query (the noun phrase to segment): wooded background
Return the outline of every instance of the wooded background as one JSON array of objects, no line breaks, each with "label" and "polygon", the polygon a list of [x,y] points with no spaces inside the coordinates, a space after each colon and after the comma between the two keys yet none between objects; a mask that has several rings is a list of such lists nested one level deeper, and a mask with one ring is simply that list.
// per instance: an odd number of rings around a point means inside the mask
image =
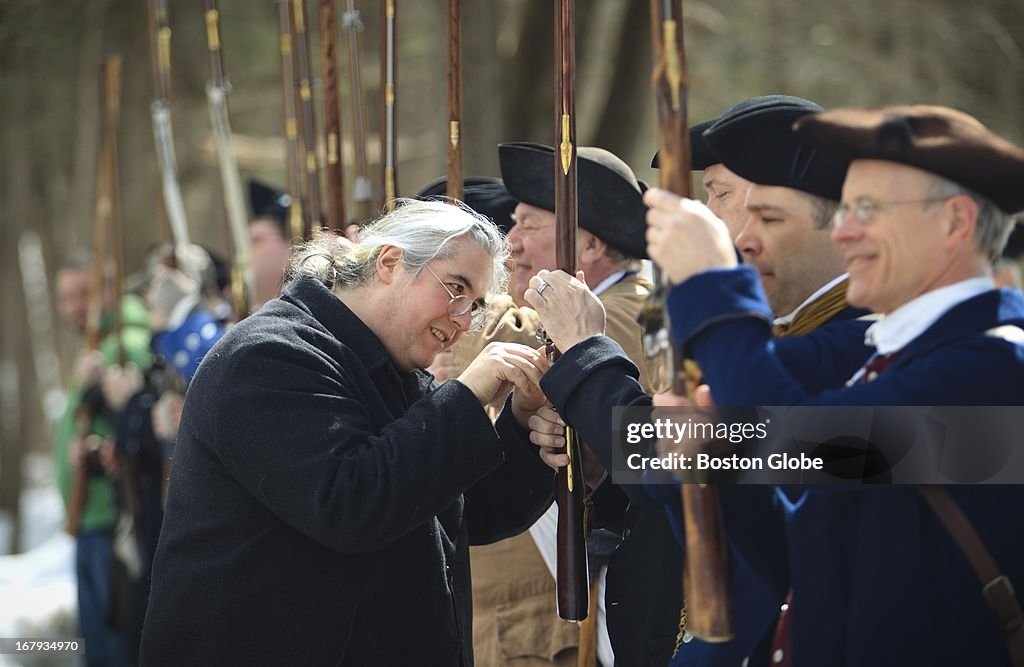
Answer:
[{"label": "wooded background", "polygon": [[[125,60],[120,141],[121,177],[128,269],[136,270],[146,249],[156,240],[157,172],[149,109],[152,98],[146,2],[120,0],[0,1],[0,273],[0,511],[16,510],[22,451],[48,451],[51,434],[43,406],[47,394],[52,413],[78,341],[52,315],[53,274],[64,258],[88,247],[91,238],[99,144],[99,63],[106,54],[119,51]],[[705,120],[745,97],[782,92],[806,97],[826,106],[935,102],[967,111],[1010,140],[1024,145],[1024,0],[860,0],[723,0],[685,2],[691,121]],[[504,140],[552,143],[553,0],[463,0],[463,135],[466,175],[498,175],[496,144]],[[603,146],[624,158],[645,181],[657,182],[649,161],[656,147],[650,78],[651,62],[649,6],[645,0],[577,0],[577,124],[579,144]],[[221,32],[227,74],[234,87],[229,103],[241,175],[283,185],[285,172],[277,10],[274,0],[220,0]],[[445,171],[444,0],[398,0],[398,193],[408,196]],[[220,190],[204,90],[208,75],[202,1],[169,2],[172,31],[173,117],[180,179],[193,240],[222,252],[226,244]],[[379,2],[357,1],[364,23],[362,73],[368,104],[371,174],[378,181]],[[19,245],[31,242],[39,238],[48,284],[19,269]],[[319,73],[316,2],[308,0],[313,70]],[[351,131],[347,81],[341,82],[344,135]],[[351,144],[345,143],[346,179],[354,173]],[[347,52],[340,48],[339,73],[347,75]]]}]

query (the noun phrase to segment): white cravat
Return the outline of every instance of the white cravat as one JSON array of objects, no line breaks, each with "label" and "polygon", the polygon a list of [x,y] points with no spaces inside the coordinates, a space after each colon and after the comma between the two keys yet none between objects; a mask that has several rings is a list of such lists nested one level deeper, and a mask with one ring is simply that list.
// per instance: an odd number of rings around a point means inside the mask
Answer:
[{"label": "white cravat", "polygon": [[[903,348],[922,334],[947,312],[959,304],[995,288],[991,277],[976,277],[946,286],[926,293],[902,305],[879,319],[865,331],[865,345],[877,348],[874,356],[889,355]],[[858,383],[866,370],[862,367],[847,382],[847,386]]]}]

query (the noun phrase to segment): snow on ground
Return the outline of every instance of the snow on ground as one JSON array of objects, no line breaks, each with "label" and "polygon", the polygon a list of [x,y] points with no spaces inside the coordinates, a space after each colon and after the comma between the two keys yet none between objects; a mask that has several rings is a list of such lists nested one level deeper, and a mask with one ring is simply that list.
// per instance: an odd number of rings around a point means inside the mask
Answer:
[{"label": "snow on ground", "polygon": [[[63,532],[63,506],[55,485],[52,459],[44,455],[30,455],[24,463],[25,486],[21,500],[22,525],[21,538],[22,553],[11,555],[12,518],[0,513],[0,638],[33,638],[68,639],[76,637],[76,586],[74,568],[74,541]],[[19,665],[30,667],[49,665],[78,665],[79,658],[72,656],[26,656],[0,655],[0,667]]]}]

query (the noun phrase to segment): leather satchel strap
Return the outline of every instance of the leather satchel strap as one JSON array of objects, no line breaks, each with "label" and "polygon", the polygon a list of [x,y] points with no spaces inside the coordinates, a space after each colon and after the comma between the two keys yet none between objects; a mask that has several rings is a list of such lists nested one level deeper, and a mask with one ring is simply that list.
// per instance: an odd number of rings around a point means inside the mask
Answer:
[{"label": "leather satchel strap", "polygon": [[1001,573],[993,557],[964,513],[944,488],[940,486],[918,486],[920,492],[961,549],[982,583],[982,595],[996,614],[1007,642],[1011,663],[1015,667],[1024,667],[1024,615],[1009,578]]}]

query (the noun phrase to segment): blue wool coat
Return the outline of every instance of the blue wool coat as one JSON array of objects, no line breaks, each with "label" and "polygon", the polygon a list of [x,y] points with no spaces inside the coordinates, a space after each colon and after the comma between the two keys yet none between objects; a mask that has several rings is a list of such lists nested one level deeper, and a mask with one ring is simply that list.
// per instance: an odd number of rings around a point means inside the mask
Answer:
[{"label": "blue wool coat", "polygon": [[438,387],[429,374],[397,372],[380,340],[335,296],[316,280],[303,278],[288,286],[283,295],[230,330],[207,355],[189,387],[174,458],[164,523],[154,563],[152,589],[142,644],[142,663],[149,665],[244,664],[289,665],[472,665],[468,545],[505,538],[527,529],[552,502],[552,474],[507,409],[494,425],[469,389],[456,380]]},{"label": "blue wool coat", "polygon": [[[1001,665],[1009,661],[995,617],[980,595],[980,583],[956,544],[914,488],[893,486],[865,488],[812,487],[771,497],[755,489],[721,487],[724,513],[730,540],[770,591],[793,586],[793,657],[795,665]],[[830,379],[812,366],[833,356],[821,339],[807,343],[809,351],[791,350],[792,361],[783,362],[770,333],[771,315],[753,270],[742,268],[703,273],[674,288],[668,299],[675,333],[696,358],[720,405],[1024,405],[1024,347],[985,333],[1001,325],[1024,326],[1024,300],[1018,292],[990,291],[955,306],[903,350],[893,367],[872,383],[845,388],[839,371]],[[1017,590],[1024,590],[1024,488],[1009,486],[959,487],[949,489]],[[565,389],[559,400],[570,410],[581,383],[596,384],[617,404],[645,404],[612,345],[596,337],[569,350],[548,374]],[[764,519],[768,503],[781,503],[786,517],[782,527]],[[811,392],[799,378],[816,377],[829,390]]]},{"label": "blue wool coat", "polygon": [[[645,487],[623,486],[632,513],[639,515],[639,509],[654,504],[669,514],[669,528],[656,530],[629,530],[616,552],[625,563],[622,579],[630,586],[624,594],[614,597],[611,582],[606,598],[621,602],[609,607],[609,626],[649,625],[656,609],[670,601],[664,590],[679,590],[683,565],[680,494],[677,485],[656,485]],[[758,640],[768,639],[787,588],[786,581],[776,582],[770,587],[754,575],[742,553],[732,549],[728,560],[731,589],[734,597],[735,639],[722,643],[708,643],[695,639],[682,645],[672,660],[681,598],[675,597],[668,646],[651,647],[651,659],[642,663],[653,665],[676,664],[691,667],[738,665]],[[612,407],[625,404],[650,405],[649,399],[635,383],[622,378],[621,371],[635,378],[636,371],[622,362],[607,383],[605,375],[588,376],[585,382],[579,380],[577,365],[557,363],[541,383],[558,409],[580,433],[607,470],[612,468]],[[851,375],[870,356],[870,349],[863,345],[864,332],[871,323],[857,319],[867,312],[848,306],[821,327],[805,337],[776,339],[775,344],[783,363],[796,369],[802,382],[811,387],[825,386],[836,375]],[[772,499],[770,488],[762,493],[764,513],[759,517],[759,526],[776,525],[775,535],[782,536],[782,511]],[[592,351],[619,352],[610,339],[595,340]],[[622,653],[615,644],[616,632],[611,632],[617,658]],[[834,348],[843,350],[841,355],[827,356]],[[595,501],[595,511],[603,508]]]}]

